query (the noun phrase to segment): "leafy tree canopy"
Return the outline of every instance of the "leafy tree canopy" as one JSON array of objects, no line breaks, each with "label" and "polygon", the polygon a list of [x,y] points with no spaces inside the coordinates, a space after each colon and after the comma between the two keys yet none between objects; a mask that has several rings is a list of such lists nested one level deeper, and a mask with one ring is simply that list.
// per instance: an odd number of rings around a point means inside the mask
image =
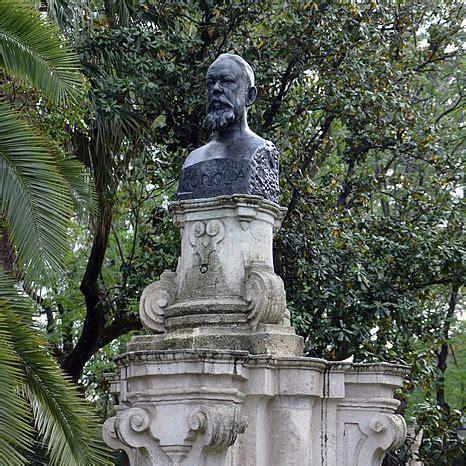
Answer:
[{"label": "leafy tree canopy", "polygon": [[[450,417],[444,382],[449,340],[456,327],[455,318],[461,309],[460,291],[464,277],[461,203],[462,197],[464,86],[463,30],[464,4],[455,0],[417,2],[255,1],[235,0],[209,2],[188,0],[156,2],[108,2],[78,18],[56,14],[53,4],[48,6],[78,48],[89,85],[89,114],[80,125],[51,107],[45,108],[38,120],[55,122],[67,144],[94,173],[99,209],[90,227],[75,225],[76,247],[65,276],[39,307],[48,317],[48,329],[62,366],[77,380],[95,352],[131,331],[140,329],[136,306],[141,290],[175,262],[179,241],[166,211],[185,155],[210,137],[202,128],[204,113],[204,75],[209,64],[222,52],[237,52],[254,66],[260,97],[250,112],[251,128],[276,143],[281,151],[281,202],[289,211],[275,243],[276,270],[284,278],[294,326],[306,339],[307,355],[339,360],[352,356],[358,361],[397,361],[413,365],[413,372],[402,398],[419,385],[427,388],[445,421]],[[444,457],[457,455],[459,444],[453,433],[435,446]],[[90,369],[84,372],[83,379],[101,382]],[[93,360],[101,363],[102,353]]]}]

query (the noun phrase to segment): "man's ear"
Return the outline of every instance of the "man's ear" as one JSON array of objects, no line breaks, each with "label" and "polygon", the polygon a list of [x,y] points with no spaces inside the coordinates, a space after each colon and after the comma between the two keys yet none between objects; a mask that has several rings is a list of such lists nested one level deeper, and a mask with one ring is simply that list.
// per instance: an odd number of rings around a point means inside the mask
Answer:
[{"label": "man's ear", "polygon": [[251,106],[255,101],[257,97],[257,89],[255,86],[251,86],[248,90],[246,97],[246,106]]}]

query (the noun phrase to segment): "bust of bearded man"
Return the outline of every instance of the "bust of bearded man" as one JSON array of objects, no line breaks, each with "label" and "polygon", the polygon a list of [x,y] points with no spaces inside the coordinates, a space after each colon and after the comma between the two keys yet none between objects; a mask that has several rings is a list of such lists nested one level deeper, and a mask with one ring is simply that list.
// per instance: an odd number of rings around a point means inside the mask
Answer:
[{"label": "bust of bearded man", "polygon": [[278,160],[279,154],[274,144],[260,137],[249,128],[247,121],[247,108],[253,104],[257,96],[253,71],[249,64],[239,56],[234,54],[221,54],[209,67],[206,78],[207,92],[207,116],[204,122],[205,127],[213,131],[213,137],[208,143],[190,153],[183,166],[178,191],[178,199],[190,199],[209,198],[223,195],[244,194],[259,195],[278,204],[279,184],[279,167]]}]

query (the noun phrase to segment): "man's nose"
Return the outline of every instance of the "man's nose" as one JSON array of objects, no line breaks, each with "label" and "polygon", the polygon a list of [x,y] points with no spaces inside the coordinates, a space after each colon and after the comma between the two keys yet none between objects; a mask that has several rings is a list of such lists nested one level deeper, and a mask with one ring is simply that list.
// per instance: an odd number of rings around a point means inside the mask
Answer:
[{"label": "man's nose", "polygon": [[213,88],[214,93],[219,93],[223,91],[222,87],[219,81],[216,81]]}]

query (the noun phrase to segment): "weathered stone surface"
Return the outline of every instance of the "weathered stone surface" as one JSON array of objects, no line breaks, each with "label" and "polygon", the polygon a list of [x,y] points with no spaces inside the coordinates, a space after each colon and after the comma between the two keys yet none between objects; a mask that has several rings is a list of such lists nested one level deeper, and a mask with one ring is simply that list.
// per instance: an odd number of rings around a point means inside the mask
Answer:
[{"label": "weathered stone surface", "polygon": [[394,388],[401,386],[407,367],[384,364],[367,364],[333,363],[318,359],[291,357],[253,356],[244,351],[211,351],[198,349],[190,351],[141,351],[128,353],[117,360],[119,377],[110,379],[111,390],[119,395],[118,415],[104,424],[104,438],[114,448],[124,448],[128,453],[133,465],[177,464],[182,465],[250,465],[379,466],[386,450],[396,448],[404,439],[406,428],[403,419],[393,413],[399,402],[393,399]]},{"label": "weathered stone surface", "polygon": [[[278,228],[286,210],[258,196],[247,196],[235,195],[203,200],[178,201],[171,204],[172,214],[181,231],[181,253],[176,272],[165,271],[158,282],[147,287],[141,298],[140,313],[143,324],[156,333],[168,333],[158,338],[135,339],[131,347],[152,344],[152,349],[201,348],[243,349],[256,354],[301,355],[303,347],[302,338],[296,336],[290,324],[283,281],[273,272],[272,244],[274,231]],[[255,331],[261,324],[275,324],[264,331]]]},{"label": "weathered stone surface", "polygon": [[337,363],[303,357],[303,340],[291,328],[283,281],[274,273],[272,251],[273,236],[287,211],[275,203],[278,198],[278,152],[273,144],[257,136],[247,126],[246,107],[253,103],[256,95],[252,70],[239,56],[226,54],[219,57],[209,69],[207,78],[208,98],[207,126],[215,132],[209,143],[192,152],[184,164],[177,201],[171,204],[172,215],[181,232],[181,252],[176,271],[165,271],[157,282],[147,287],[141,297],[140,314],[143,325],[157,335],[135,336],[128,346],[129,352],[117,359],[117,374],[108,377],[112,392],[118,397],[116,415],[105,422],[103,430],[106,443],[113,448],[126,450],[132,466],[166,465],[201,466],[282,466],[286,465],[333,466],[379,466],[386,451],[401,445],[406,433],[405,420],[393,413],[399,403],[392,397],[407,371],[403,366]]},{"label": "weathered stone surface", "polygon": [[254,330],[238,325],[205,327],[174,331],[164,335],[152,335],[134,336],[128,346],[128,351],[134,351],[188,349],[230,350],[245,351],[252,354],[263,354],[277,356],[302,356],[304,347],[302,337],[296,335],[292,327],[279,325],[259,324]]},{"label": "weathered stone surface", "polygon": [[209,199],[177,201],[171,205],[172,214],[181,231],[182,245],[176,272],[167,271],[143,292],[140,309],[142,323],[158,335],[135,336],[128,346],[129,352],[117,360],[118,374],[109,379],[112,390],[119,398],[116,416],[105,422],[104,438],[111,448],[123,448],[128,454],[132,466],[167,465],[281,466],[286,465],[331,466],[379,466],[387,450],[396,448],[405,438],[405,425],[402,418],[394,414],[398,403],[393,397],[395,388],[400,386],[407,369],[402,366],[338,363],[303,357],[303,340],[291,328],[283,282],[273,271],[272,239],[286,210],[259,196],[233,195]]}]

